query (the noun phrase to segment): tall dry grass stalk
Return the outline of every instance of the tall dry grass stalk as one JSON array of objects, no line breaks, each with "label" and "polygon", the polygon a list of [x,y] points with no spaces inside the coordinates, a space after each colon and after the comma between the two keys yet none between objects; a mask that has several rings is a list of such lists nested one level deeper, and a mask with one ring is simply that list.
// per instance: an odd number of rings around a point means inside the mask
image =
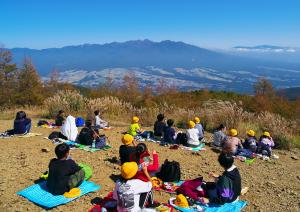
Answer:
[{"label": "tall dry grass stalk", "polygon": [[[105,97],[93,99],[89,99],[84,97],[76,91],[60,91],[55,95],[47,99],[44,104],[49,116],[53,117],[60,110],[64,110],[75,115],[80,115],[86,118],[93,118],[93,111],[100,110],[103,117],[111,121],[120,121],[129,123],[132,116],[136,115],[140,117],[142,127],[143,126],[152,126],[156,119],[157,114],[161,113],[165,114],[166,118],[170,118],[174,119],[176,123],[183,127],[188,120],[193,120],[195,116],[201,117],[202,122],[206,129],[211,131],[221,123],[225,124],[228,128],[235,128],[238,130],[241,137],[245,136],[247,130],[251,129],[256,131],[258,135],[266,130],[270,132],[275,139],[287,142],[295,135],[297,135],[297,125],[295,122],[289,121],[277,114],[266,112],[264,112],[257,114],[244,111],[240,104],[234,102],[211,99],[203,103],[202,107],[190,108],[182,108],[175,105],[169,105],[164,102],[158,104],[156,103],[148,107],[135,107],[132,103],[123,101],[116,97]],[[289,145],[283,145],[281,146],[289,147]]]}]

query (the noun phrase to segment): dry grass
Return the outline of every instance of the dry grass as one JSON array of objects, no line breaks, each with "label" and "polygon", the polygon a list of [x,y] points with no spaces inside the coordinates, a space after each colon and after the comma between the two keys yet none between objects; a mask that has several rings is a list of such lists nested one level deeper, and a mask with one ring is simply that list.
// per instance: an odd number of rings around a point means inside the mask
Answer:
[{"label": "dry grass", "polygon": [[251,129],[256,131],[258,136],[264,131],[269,131],[282,148],[288,149],[299,145],[299,132],[297,128],[297,123],[286,119],[277,114],[269,113],[271,112],[251,113],[243,110],[242,106],[234,102],[211,99],[203,103],[202,107],[190,108],[182,108],[175,105],[169,105],[164,102],[157,104],[155,103],[148,107],[135,107],[132,103],[123,101],[116,97],[106,97],[91,99],[84,97],[76,91],[61,91],[52,97],[46,99],[44,106],[38,107],[29,106],[22,108],[2,108],[0,119],[12,119],[18,110],[25,110],[29,117],[54,117],[60,109],[77,116],[81,116],[85,118],[91,118],[94,110],[100,110],[103,117],[111,122],[118,123],[124,122],[128,123],[133,115],[139,116],[141,121],[141,126],[152,126],[156,118],[157,114],[161,113],[165,114],[166,118],[170,118],[174,119],[178,127],[185,127],[185,123],[197,116],[201,117],[202,122],[206,130],[211,131],[221,123],[225,124],[229,128],[236,128],[239,132],[240,137],[244,137],[247,130]]}]

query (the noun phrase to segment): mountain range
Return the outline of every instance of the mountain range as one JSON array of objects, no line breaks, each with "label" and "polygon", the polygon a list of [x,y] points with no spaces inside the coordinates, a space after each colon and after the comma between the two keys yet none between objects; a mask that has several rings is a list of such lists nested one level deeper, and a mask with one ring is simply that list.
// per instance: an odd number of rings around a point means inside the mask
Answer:
[{"label": "mountain range", "polygon": [[[271,60],[267,57],[256,57],[244,55],[242,50],[247,48],[241,46],[234,48],[234,51],[228,52],[211,50],[180,42],[168,41],[155,42],[147,40],[139,40],[123,42],[116,42],[104,44],[87,44],[57,48],[40,49],[16,48],[11,49],[15,62],[20,65],[25,57],[30,57],[44,79],[48,78],[51,70],[56,69],[60,72],[60,80],[84,86],[96,86],[103,82],[109,76],[114,79],[115,83],[120,83],[123,77],[128,73],[134,73],[139,80],[142,86],[149,84],[154,85],[161,79],[165,79],[165,82],[170,85],[174,85],[181,89],[199,89],[203,88],[219,90],[223,90],[252,93],[252,84],[259,78],[264,77],[268,79],[277,87],[282,88],[300,86],[300,63],[282,60]],[[267,48],[271,50],[275,46],[260,46],[259,49]],[[294,53],[298,53],[297,49]]]}]

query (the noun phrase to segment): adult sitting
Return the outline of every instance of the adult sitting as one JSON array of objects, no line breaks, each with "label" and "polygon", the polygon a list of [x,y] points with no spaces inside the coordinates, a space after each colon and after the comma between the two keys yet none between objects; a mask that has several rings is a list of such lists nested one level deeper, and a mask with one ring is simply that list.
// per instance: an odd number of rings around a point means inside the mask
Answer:
[{"label": "adult sitting", "polygon": [[86,120],[85,125],[84,129],[83,127],[79,134],[77,140],[80,144],[87,145],[92,145],[93,141],[97,139],[99,136],[98,130],[94,130],[92,127],[92,123],[91,120]]},{"label": "adult sitting", "polygon": [[221,124],[220,124],[218,128],[215,131],[213,135],[213,139],[212,146],[217,147],[222,147],[225,142],[227,139],[227,137],[225,133],[226,131],[227,130],[225,125]]},{"label": "adult sitting", "polygon": [[62,135],[63,135],[68,139],[66,140],[75,141],[76,139],[78,134],[78,130],[76,126],[76,124],[75,117],[74,117],[70,115],[66,118],[66,119],[62,127],[61,126],[61,131]]},{"label": "adult sitting", "polygon": [[19,111],[18,113],[17,111],[16,117],[14,121],[14,126],[12,130],[7,131],[7,134],[11,135],[18,134],[26,134],[30,132],[31,126],[31,119],[27,118],[26,113],[23,111]]}]

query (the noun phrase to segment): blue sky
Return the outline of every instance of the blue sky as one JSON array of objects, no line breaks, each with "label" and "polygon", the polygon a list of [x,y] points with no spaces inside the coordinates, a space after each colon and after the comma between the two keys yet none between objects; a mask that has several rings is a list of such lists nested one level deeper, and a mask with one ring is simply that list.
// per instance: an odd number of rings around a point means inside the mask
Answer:
[{"label": "blue sky", "polygon": [[218,48],[227,48],[238,45],[252,45],[267,44],[287,46],[300,46],[300,0],[102,0],[4,0],[0,0],[0,43],[8,48],[17,47],[44,48],[87,43],[101,43],[141,39],[148,39],[156,41],[167,40],[183,41],[203,47]]}]

